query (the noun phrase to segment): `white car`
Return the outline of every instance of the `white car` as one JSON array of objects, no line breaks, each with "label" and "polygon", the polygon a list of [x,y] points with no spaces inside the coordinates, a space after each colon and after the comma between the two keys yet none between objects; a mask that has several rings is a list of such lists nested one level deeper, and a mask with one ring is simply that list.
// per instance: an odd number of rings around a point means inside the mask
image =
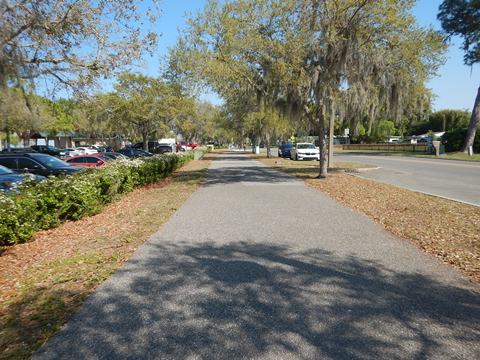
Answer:
[{"label": "white car", "polygon": [[320,155],[319,150],[314,144],[310,143],[297,143],[296,146],[291,149],[290,154],[290,159],[295,160],[320,160]]},{"label": "white car", "polygon": [[[76,150],[78,149],[72,148],[66,148],[59,154],[62,156],[68,157],[72,157],[78,155],[80,155],[80,152]],[[63,155],[62,153],[63,151]]]},{"label": "white car", "polygon": [[88,147],[77,147],[75,150],[81,155],[89,155],[98,153],[99,152],[95,149]]}]

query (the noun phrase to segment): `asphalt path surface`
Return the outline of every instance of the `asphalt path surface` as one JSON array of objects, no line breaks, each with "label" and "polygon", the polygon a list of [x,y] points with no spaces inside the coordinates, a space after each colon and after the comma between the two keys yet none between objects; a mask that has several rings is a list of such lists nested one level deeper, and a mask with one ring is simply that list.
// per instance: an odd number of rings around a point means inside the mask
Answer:
[{"label": "asphalt path surface", "polygon": [[151,239],[141,246],[129,261],[97,290],[68,324],[34,355],[35,359],[480,359],[480,287],[471,283],[454,269],[425,254],[407,242],[394,237],[364,216],[342,206],[322,193],[307,187],[299,180],[277,172],[243,155],[224,155],[211,164],[206,182]]},{"label": "asphalt path surface", "polygon": [[403,156],[385,156],[372,154],[358,153],[336,153],[333,160],[345,162],[355,162],[379,166],[379,169],[363,172],[360,176],[410,189],[469,203],[480,206],[480,162],[471,162],[451,160],[418,158]]}]

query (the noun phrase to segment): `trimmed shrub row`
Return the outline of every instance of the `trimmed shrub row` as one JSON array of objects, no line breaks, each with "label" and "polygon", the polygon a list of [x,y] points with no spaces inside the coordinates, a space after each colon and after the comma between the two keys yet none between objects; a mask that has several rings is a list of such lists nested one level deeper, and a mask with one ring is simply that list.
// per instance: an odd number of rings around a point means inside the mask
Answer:
[{"label": "trimmed shrub row", "polygon": [[67,220],[77,220],[85,216],[96,214],[107,204],[115,200],[121,195],[129,192],[138,187],[155,182],[169,175],[176,169],[192,158],[192,155],[158,155],[149,158],[130,160],[118,160],[104,167],[85,170],[73,176],[61,177],[51,177],[37,184],[27,183],[22,185],[18,194],[8,195],[0,194],[0,245],[8,245],[28,241],[36,231],[55,227]]}]

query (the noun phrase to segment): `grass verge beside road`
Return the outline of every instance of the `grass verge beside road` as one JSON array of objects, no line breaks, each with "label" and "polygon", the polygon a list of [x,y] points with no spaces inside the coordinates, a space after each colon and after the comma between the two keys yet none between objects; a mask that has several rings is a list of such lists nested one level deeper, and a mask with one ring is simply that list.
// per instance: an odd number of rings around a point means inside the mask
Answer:
[{"label": "grass verge beside road", "polygon": [[[451,152],[453,153],[448,153],[444,156],[440,156],[439,158],[446,159],[454,160],[471,161],[480,161],[480,154],[474,154],[471,156],[462,152]],[[437,158],[433,155],[430,155],[430,157]]]},{"label": "grass verge beside road", "polygon": [[192,161],[177,171],[174,175],[159,182],[135,190],[116,202],[106,207],[100,214],[74,222],[68,222],[55,229],[37,233],[32,242],[13,246],[4,251],[0,258],[0,359],[25,359],[51,336],[60,329],[63,325],[93,291],[129,258],[134,251],[170,217],[199,186],[203,179],[212,154],[199,161]]},{"label": "grass verge beside road", "polygon": [[453,152],[441,155],[438,157],[432,154],[428,154],[419,152],[401,152],[397,151],[385,152],[373,150],[335,150],[335,153],[346,154],[360,154],[371,155],[392,156],[415,157],[422,158],[426,158],[448,160],[452,160],[471,161],[476,162],[480,161],[480,154],[474,154],[473,156],[469,156],[462,152]]},{"label": "grass verge beside road", "polygon": [[[253,159],[259,160],[267,165],[275,167],[287,173],[294,175],[298,177],[309,178],[316,176],[318,173],[319,165],[319,161],[296,161],[278,157],[266,158],[266,155],[258,155],[248,154]],[[334,173],[353,171],[372,169],[377,167],[372,165],[350,162],[339,162],[335,161],[333,168],[329,170]]]},{"label": "grass verge beside road", "polygon": [[[368,216],[376,222],[382,225],[390,232],[418,246],[427,252],[456,267],[475,281],[480,282],[480,208],[473,206],[432,196],[354,176],[334,170],[327,179],[322,180],[314,178],[318,172],[318,162],[298,162],[275,158],[268,159],[260,156],[256,158],[268,165],[279,170],[304,179],[307,185],[324,192],[341,203]],[[363,166],[360,164],[346,164],[336,163],[336,169],[354,169]]]}]

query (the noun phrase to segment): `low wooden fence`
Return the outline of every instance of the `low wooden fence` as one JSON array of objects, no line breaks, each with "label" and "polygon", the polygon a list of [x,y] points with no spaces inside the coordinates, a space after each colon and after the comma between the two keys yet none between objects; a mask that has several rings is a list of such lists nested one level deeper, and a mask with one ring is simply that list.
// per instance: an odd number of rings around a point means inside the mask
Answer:
[{"label": "low wooden fence", "polygon": [[342,150],[360,150],[371,151],[394,152],[419,152],[428,153],[431,151],[429,145],[425,144],[401,144],[385,143],[380,144],[348,144],[342,145]]}]

